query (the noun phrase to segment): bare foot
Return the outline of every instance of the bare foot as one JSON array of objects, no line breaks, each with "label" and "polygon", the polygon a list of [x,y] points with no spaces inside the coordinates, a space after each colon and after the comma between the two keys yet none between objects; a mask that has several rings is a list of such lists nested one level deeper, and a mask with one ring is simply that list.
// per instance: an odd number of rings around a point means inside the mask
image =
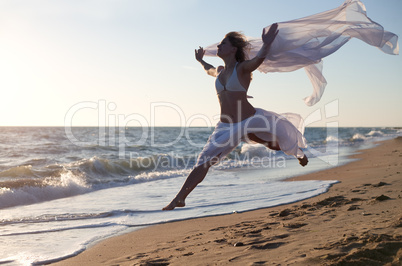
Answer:
[{"label": "bare foot", "polygon": [[303,158],[298,158],[299,162],[300,165],[304,167],[305,166],[308,164],[308,160],[305,154]]},{"label": "bare foot", "polygon": [[172,210],[176,208],[177,207],[184,207],[185,205],[185,204],[184,200],[180,200],[175,198],[176,199],[173,199],[169,205],[165,206],[162,210]]}]

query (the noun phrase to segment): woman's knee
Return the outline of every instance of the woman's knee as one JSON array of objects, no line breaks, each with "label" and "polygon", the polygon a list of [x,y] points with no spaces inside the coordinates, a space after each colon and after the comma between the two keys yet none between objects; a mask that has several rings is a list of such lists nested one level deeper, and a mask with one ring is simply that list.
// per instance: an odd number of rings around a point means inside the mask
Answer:
[{"label": "woman's knee", "polygon": [[253,133],[249,133],[247,136],[249,139],[255,142],[262,144],[270,149],[278,151],[281,150],[278,142],[276,141],[266,141],[258,137],[254,134]]},{"label": "woman's knee", "polygon": [[278,142],[269,142],[267,146],[268,146],[268,148],[276,151],[280,151],[281,150]]}]

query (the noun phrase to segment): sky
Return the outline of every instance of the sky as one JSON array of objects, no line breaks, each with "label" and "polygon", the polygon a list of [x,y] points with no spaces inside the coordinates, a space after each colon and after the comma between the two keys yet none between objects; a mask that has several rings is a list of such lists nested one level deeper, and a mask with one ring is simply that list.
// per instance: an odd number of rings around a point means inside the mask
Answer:
[{"label": "sky", "polygon": [[[194,49],[221,41],[228,31],[242,31],[246,36],[259,37],[264,27],[276,22],[286,21],[314,14],[340,6],[343,0],[264,0],[239,1],[176,0],[0,0],[0,126],[107,126],[111,127],[144,126],[214,126],[217,121],[220,109],[214,86],[214,78],[206,75],[201,66],[194,58]],[[306,121],[306,126],[379,127],[402,127],[402,56],[388,55],[358,40],[351,40],[337,52],[324,59],[324,75],[329,83],[320,102],[310,108],[301,100],[312,92],[311,84],[303,69],[287,73],[255,73],[249,92],[254,98],[249,101],[254,106],[280,113],[291,112],[301,114]],[[402,0],[363,0],[370,18],[398,36],[402,36]],[[204,57],[206,61],[216,66],[224,64],[218,57]]]}]

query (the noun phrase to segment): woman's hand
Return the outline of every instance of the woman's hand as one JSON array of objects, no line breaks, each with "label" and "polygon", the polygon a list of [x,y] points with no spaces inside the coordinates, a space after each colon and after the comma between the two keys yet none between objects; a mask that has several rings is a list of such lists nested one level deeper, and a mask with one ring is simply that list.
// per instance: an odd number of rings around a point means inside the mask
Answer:
[{"label": "woman's hand", "polygon": [[258,58],[265,58],[268,56],[270,49],[271,45],[279,31],[278,29],[278,25],[279,24],[275,23],[271,25],[267,33],[264,27],[262,36],[263,44],[263,45],[257,55]]},{"label": "woman's hand", "polygon": [[275,23],[271,25],[267,33],[266,32],[265,27],[263,30],[262,39],[264,43],[264,45],[266,45],[270,46],[274,40],[279,31],[278,29],[278,25],[279,24]]},{"label": "woman's hand", "polygon": [[214,76],[215,77],[217,76],[217,72],[214,66],[213,66],[209,64],[203,60],[203,57],[205,53],[205,50],[200,46],[198,50],[196,48],[195,51],[195,57],[197,61],[201,63],[201,64],[204,68],[208,75]]},{"label": "woman's hand", "polygon": [[195,57],[198,62],[201,62],[205,53],[205,50],[200,46],[198,50],[196,48],[195,53]]}]

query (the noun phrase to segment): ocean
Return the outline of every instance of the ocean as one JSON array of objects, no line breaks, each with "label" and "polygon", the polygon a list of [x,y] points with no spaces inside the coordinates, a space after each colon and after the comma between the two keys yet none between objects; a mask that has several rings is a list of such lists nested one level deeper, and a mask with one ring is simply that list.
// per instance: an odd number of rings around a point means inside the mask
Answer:
[{"label": "ocean", "polygon": [[402,128],[306,128],[305,134],[309,146],[304,150],[310,160],[307,167],[301,167],[297,160],[280,152],[271,151],[260,145],[241,144],[222,162],[212,168],[203,182],[191,193],[186,202],[187,206],[166,212],[161,210],[176,194],[194,165],[198,154],[214,128],[184,128],[176,127],[138,128],[134,127],[122,128],[75,127],[67,129],[63,127],[0,127],[0,264],[13,265],[43,264],[57,261],[76,255],[95,243],[109,237],[125,233],[147,226],[177,220],[247,211],[299,201],[326,192],[331,185],[337,182],[336,177],[331,181],[305,181],[283,182],[287,178],[333,167],[350,162],[348,156],[362,149],[374,146],[376,141],[386,140],[402,135]]}]

